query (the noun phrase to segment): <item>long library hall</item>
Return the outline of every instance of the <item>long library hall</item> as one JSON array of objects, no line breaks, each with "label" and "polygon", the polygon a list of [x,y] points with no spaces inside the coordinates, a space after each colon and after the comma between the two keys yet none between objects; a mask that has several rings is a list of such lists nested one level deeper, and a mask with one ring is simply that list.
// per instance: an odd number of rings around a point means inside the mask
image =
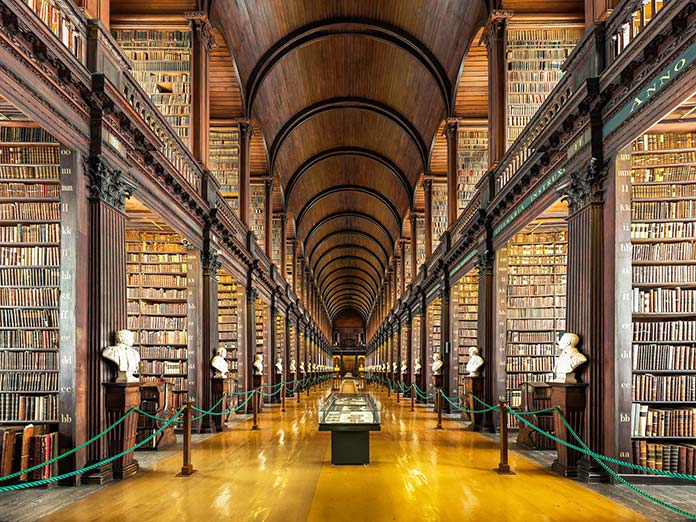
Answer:
[{"label": "long library hall", "polygon": [[0,522],[143,520],[430,520],[667,521],[696,519],[696,0],[152,0],[0,0]]}]

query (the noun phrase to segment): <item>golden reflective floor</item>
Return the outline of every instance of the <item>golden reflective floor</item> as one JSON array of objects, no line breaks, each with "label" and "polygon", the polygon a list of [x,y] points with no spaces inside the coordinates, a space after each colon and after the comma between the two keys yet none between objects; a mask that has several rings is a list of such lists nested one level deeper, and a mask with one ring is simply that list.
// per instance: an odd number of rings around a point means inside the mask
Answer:
[{"label": "golden reflective floor", "polygon": [[570,480],[559,478],[523,457],[511,453],[511,466],[518,474],[502,477],[491,470],[498,463],[498,448],[492,441],[480,435],[465,431],[459,423],[445,420],[445,431],[434,431],[434,414],[422,407],[410,414],[408,400],[397,404],[393,398],[376,392],[383,409],[382,431],[370,434],[372,462],[369,466],[334,467],[330,463],[330,434],[317,432],[317,409],[325,390],[313,392],[309,401],[304,394],[301,404],[288,400],[286,413],[280,413],[280,407],[267,408],[261,416],[261,431],[250,431],[251,422],[240,423],[234,431],[218,435],[194,447],[193,462],[197,472],[189,478],[175,477],[181,465],[180,457],[173,457],[130,479],[115,483],[47,517],[42,521],[205,521],[224,520],[247,521],[427,521],[448,520],[529,521],[642,521],[648,519]]}]

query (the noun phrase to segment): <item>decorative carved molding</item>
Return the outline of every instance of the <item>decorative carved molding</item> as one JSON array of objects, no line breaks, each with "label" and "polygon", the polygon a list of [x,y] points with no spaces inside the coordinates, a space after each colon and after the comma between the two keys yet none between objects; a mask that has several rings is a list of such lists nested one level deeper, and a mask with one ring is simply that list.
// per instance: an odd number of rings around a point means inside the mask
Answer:
[{"label": "decorative carved molding", "polygon": [[562,194],[568,202],[570,213],[574,212],[590,203],[603,202],[604,184],[608,174],[608,169],[606,165],[602,165],[598,158],[592,157],[587,168],[583,171],[570,174],[570,180],[558,188],[558,192]]},{"label": "decorative carved molding", "polygon": [[494,262],[494,252],[488,249],[486,249],[478,255],[474,264],[479,271],[479,273],[486,271],[492,271]]},{"label": "decorative carved molding", "polygon": [[200,34],[204,44],[209,51],[216,46],[216,43],[213,28],[206,14],[202,11],[191,11],[184,14],[185,18],[189,21],[192,29],[198,31]]},{"label": "decorative carved molding", "polygon": [[240,139],[246,134],[250,140],[254,134],[252,123],[251,125],[251,120],[247,119],[239,119],[237,122],[239,127]]},{"label": "decorative carved molding", "polygon": [[503,38],[507,24],[507,20],[512,17],[513,12],[508,10],[492,10],[486,25],[481,39],[488,49],[490,49],[491,41],[495,39]]},{"label": "decorative carved molding", "polygon": [[215,276],[217,273],[217,271],[222,265],[217,252],[213,252],[209,250],[203,250],[201,253],[201,263],[204,275]]},{"label": "decorative carved molding", "polygon": [[88,187],[91,199],[99,199],[109,204],[122,212],[125,208],[125,200],[133,194],[137,186],[134,182],[124,176],[120,170],[110,167],[105,159],[102,155],[97,155],[89,158],[85,163],[85,172],[89,180]]},{"label": "decorative carved molding", "polygon": [[458,119],[454,118],[447,118],[443,130],[443,134],[448,140],[453,138],[457,136],[458,129],[459,127],[459,123]]}]

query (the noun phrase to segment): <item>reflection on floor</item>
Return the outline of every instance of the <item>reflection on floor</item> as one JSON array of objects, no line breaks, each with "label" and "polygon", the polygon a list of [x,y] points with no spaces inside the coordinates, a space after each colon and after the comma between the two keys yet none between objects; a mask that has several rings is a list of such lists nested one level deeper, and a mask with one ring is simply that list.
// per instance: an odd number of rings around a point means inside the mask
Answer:
[{"label": "reflection on floor", "polygon": [[445,431],[435,431],[433,414],[424,408],[410,414],[407,400],[397,404],[393,398],[377,392],[383,411],[382,431],[372,434],[372,463],[368,466],[333,466],[329,464],[329,434],[317,432],[317,408],[325,392],[314,392],[309,400],[303,396],[301,404],[288,400],[286,414],[269,407],[261,417],[261,431],[249,431],[250,422],[240,424],[236,430],[213,437],[194,447],[193,462],[197,472],[187,479],[175,476],[181,464],[180,457],[175,456],[132,478],[112,485],[42,519],[46,521],[134,521],[151,520],[202,521],[215,519],[232,520],[332,521],[385,520],[477,520],[640,521],[648,519],[574,482],[555,476],[524,457],[512,453],[510,462],[518,475],[500,476],[492,471],[498,460],[497,444],[483,436],[465,431],[459,422],[445,421]]}]

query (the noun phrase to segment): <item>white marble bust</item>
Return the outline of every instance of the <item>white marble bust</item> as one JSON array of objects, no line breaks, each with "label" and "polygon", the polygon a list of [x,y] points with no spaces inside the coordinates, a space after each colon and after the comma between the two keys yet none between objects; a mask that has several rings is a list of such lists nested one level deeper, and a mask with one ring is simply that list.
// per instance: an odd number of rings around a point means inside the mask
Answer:
[{"label": "white marble bust", "polygon": [[256,353],[255,358],[253,365],[255,369],[254,371],[254,375],[260,376],[264,374],[263,354],[257,354]]},{"label": "white marble bust", "polygon": [[139,378],[133,375],[139,372],[140,354],[133,348],[134,340],[134,334],[129,330],[118,330],[115,335],[116,345],[103,348],[102,355],[103,357],[116,365],[118,372],[115,382],[120,383],[126,383],[139,382]]},{"label": "white marble bust", "polygon": [[416,359],[415,363],[414,370],[415,375],[419,375],[421,374],[422,366],[420,359]]},{"label": "white marble bust", "polygon": [[484,362],[483,358],[479,355],[479,351],[477,347],[469,347],[469,354],[470,358],[466,366],[466,371],[468,372],[468,376],[473,377],[479,377],[479,369],[483,366]]},{"label": "white marble bust", "polygon": [[397,362],[395,361],[393,361],[392,366],[392,373],[397,373]]},{"label": "white marble bust", "polygon": [[216,354],[211,360],[211,365],[215,372],[212,378],[222,378],[224,379],[228,377],[229,368],[229,364],[225,358],[227,354],[227,350],[223,347],[218,347],[216,350]]},{"label": "white marble bust", "polygon": [[401,363],[400,373],[405,376],[408,372],[408,367],[405,360]]},{"label": "white marble bust", "polygon": [[301,374],[305,374],[306,372],[305,366],[303,361],[300,362],[300,368],[299,366],[300,372]]},{"label": "white marble bust", "polygon": [[575,333],[565,333],[558,342],[560,352],[556,360],[554,371],[555,376],[552,382],[565,383],[578,383],[575,374],[575,369],[587,361],[587,357],[576,349],[580,339]]},{"label": "white marble bust", "polygon": [[276,374],[282,374],[283,372],[283,362],[281,357],[279,356],[278,356],[275,364]]},{"label": "white marble bust", "polygon": [[289,367],[289,371],[291,374],[295,374],[297,370],[295,359],[291,359]]},{"label": "white marble bust", "polygon": [[444,363],[443,362],[439,353],[437,352],[433,354],[433,360],[431,364],[431,366],[432,374],[436,376],[441,375],[441,370]]}]

